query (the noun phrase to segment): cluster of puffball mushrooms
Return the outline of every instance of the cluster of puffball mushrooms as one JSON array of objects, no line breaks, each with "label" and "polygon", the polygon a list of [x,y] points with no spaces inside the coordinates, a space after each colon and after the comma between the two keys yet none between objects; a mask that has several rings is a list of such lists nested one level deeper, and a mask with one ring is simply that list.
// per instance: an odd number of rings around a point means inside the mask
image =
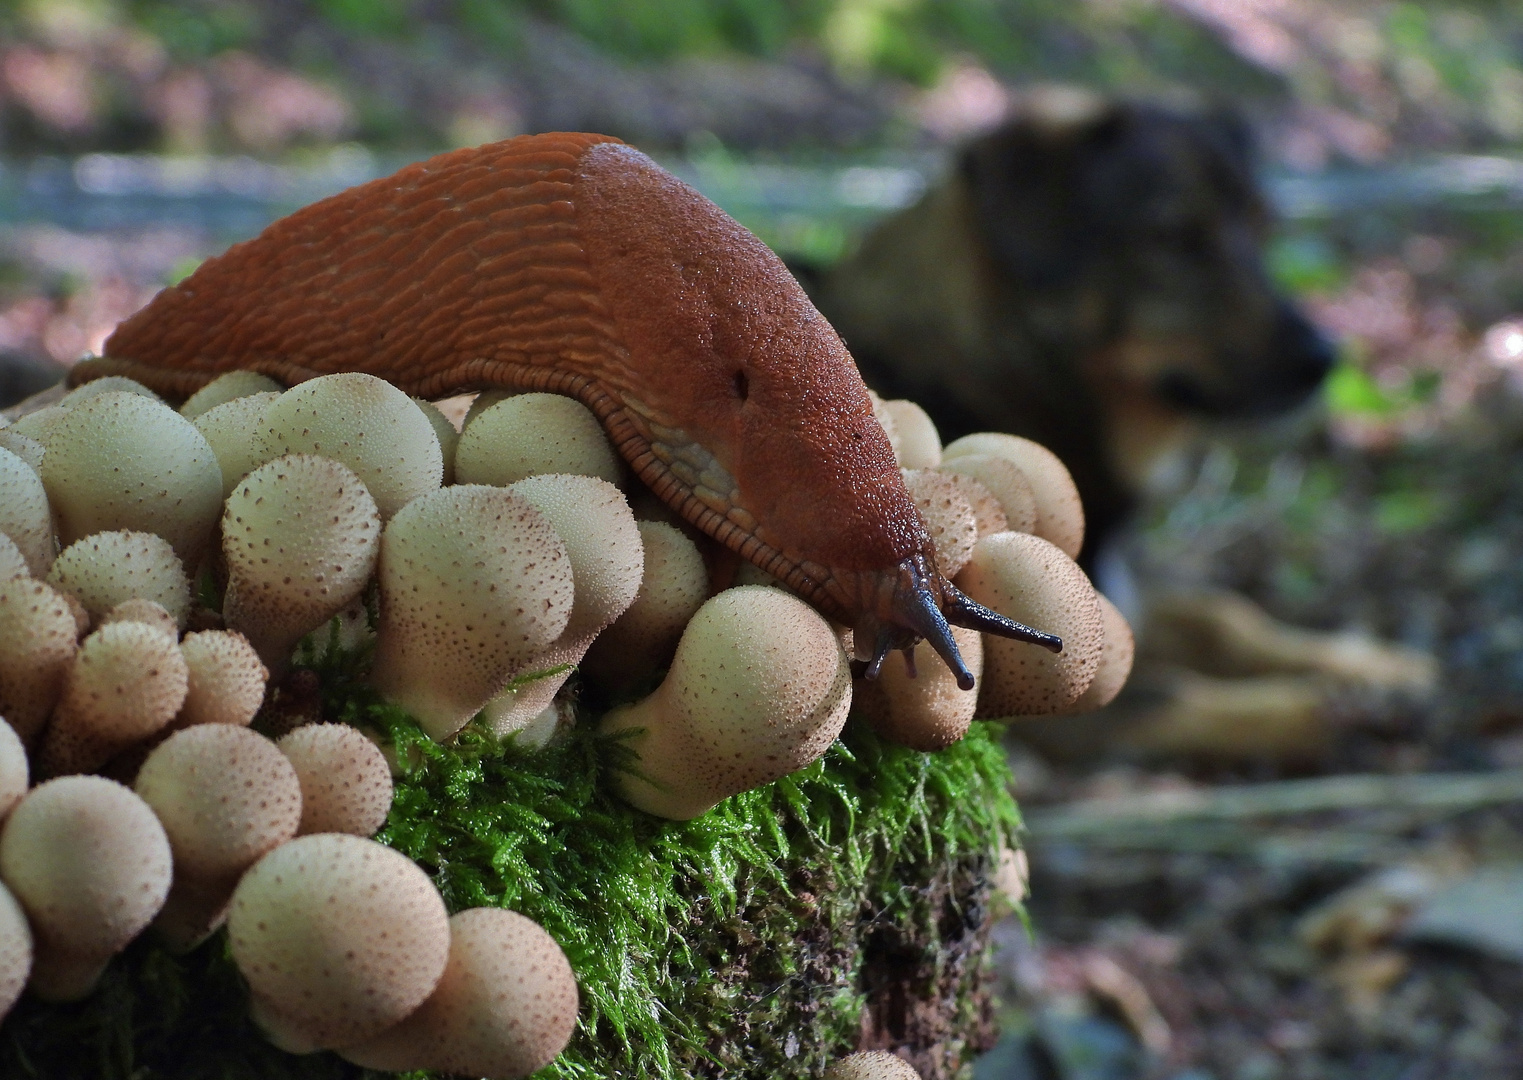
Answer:
[{"label": "cluster of puffball mushrooms", "polygon": [[[496,736],[544,746],[573,720],[559,692],[572,670],[618,701],[664,677],[650,694],[599,718],[603,732],[627,732],[640,769],[616,780],[625,800],[651,814],[682,820],[803,767],[826,751],[852,710],[886,738],[925,751],[957,742],[973,720],[1075,712],[1104,705],[1123,684],[1131,662],[1131,631],[1073,561],[1083,537],[1082,509],[1067,470],[1042,446],[1006,434],[975,434],[944,447],[925,413],[909,401],[875,401],[946,574],[979,603],[1064,639],[1059,655],[959,628],[952,633],[980,688],[964,693],[926,645],[870,682],[852,674],[850,634],[677,518],[629,476],[590,410],[558,394],[484,392],[458,420],[370,375],[344,372],[285,388],[256,373],[230,372],[174,409],[131,379],[103,378],[0,428],[0,772],[0,1009],[27,987],[46,1001],[85,997],[112,955],[150,924],[171,949],[189,950],[227,922],[233,955],[250,986],[254,1019],[276,1045],[297,1052],[331,1048],[363,1066],[523,1077],[558,1054],[574,1026],[578,993],[563,952],[542,928],[515,912],[479,908],[452,916],[420,868],[372,839],[390,808],[391,774],[383,750],[357,729],[319,722],[270,740],[249,727],[306,634],[336,626],[346,647],[373,646],[372,684],[442,742],[479,716]],[[193,580],[216,583],[221,611],[201,606]]]}]

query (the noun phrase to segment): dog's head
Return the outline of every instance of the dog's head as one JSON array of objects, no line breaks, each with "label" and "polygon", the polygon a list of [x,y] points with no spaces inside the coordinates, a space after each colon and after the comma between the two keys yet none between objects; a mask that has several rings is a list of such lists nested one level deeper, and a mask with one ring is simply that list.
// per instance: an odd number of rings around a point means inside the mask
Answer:
[{"label": "dog's head", "polygon": [[[1004,126],[967,147],[960,166],[991,261],[1027,297],[1069,314],[1051,322],[1066,339],[1053,344],[1081,358],[1086,377],[1099,395],[1144,395],[1159,408],[1213,417],[1268,415],[1298,404],[1319,385],[1335,358],[1330,344],[1268,280],[1262,254],[1271,217],[1253,178],[1251,140],[1245,125],[1233,114],[1051,93],[1033,95]],[[1087,327],[1082,341],[1071,336],[1079,323]]]}]

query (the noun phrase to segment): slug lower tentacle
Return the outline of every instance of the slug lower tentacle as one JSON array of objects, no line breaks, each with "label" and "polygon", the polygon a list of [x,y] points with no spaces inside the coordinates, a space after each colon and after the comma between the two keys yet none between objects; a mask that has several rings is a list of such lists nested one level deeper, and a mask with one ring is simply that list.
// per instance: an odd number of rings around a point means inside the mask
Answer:
[{"label": "slug lower tentacle", "polygon": [[1027,640],[1046,640],[970,602],[940,576],[931,543],[847,349],[772,252],[703,197],[632,148],[606,136],[555,132],[444,154],[309,206],[207,263],[116,328],[100,357],[77,365],[70,382],[123,373],[169,395],[187,395],[228,369],[256,370],[289,384],[336,371],[368,371],[421,398],[495,387],[565,393],[588,405],[637,475],[686,519],[877,645],[903,649],[925,636],[970,688],[946,621]]}]

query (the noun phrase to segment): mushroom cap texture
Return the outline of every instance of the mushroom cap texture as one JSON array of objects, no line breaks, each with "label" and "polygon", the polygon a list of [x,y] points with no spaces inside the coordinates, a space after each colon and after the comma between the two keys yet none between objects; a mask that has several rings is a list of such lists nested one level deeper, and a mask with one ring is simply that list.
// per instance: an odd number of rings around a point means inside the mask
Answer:
[{"label": "mushroom cap texture", "polygon": [[904,469],[905,485],[930,534],[935,548],[938,567],[947,578],[953,578],[971,558],[973,547],[979,537],[977,516],[962,488],[951,475],[928,469],[922,470]]},{"label": "mushroom cap texture", "polygon": [[163,399],[142,383],[125,376],[109,376],[72,389],[59,400],[58,405],[65,409],[73,408],[93,398],[106,393],[119,392],[140,396],[155,402],[163,403]]},{"label": "mushroom cap texture", "polygon": [[43,727],[57,703],[77,647],[76,621],[66,597],[44,583],[28,577],[0,581],[0,712],[25,742],[30,742]]},{"label": "mushroom cap texture", "polygon": [[290,760],[301,787],[301,816],[299,834],[344,833],[364,837],[372,836],[385,821],[390,810],[394,788],[390,768],[380,747],[357,729],[347,724],[321,723],[300,726],[277,740],[280,751]]},{"label": "mushroom cap texture", "polygon": [[31,576],[38,578],[44,577],[54,558],[54,541],[51,511],[43,482],[31,465],[10,450],[0,447],[0,532],[10,537],[26,560]]},{"label": "mushroom cap texture", "polygon": [[237,398],[218,405],[195,417],[194,424],[206,439],[216,456],[221,474],[224,499],[231,494],[246,475],[276,456],[267,447],[264,435],[264,417],[270,405],[280,394],[273,392],[262,392]]},{"label": "mushroom cap texture", "polygon": [[1028,644],[985,635],[984,669],[977,710],[979,718],[1050,714],[1067,709],[1085,691],[1097,671],[1103,643],[1103,621],[1097,592],[1077,564],[1054,544],[1037,536],[1011,531],[984,537],[975,548],[973,559],[958,577],[957,586],[973,599],[1010,618],[1061,636],[1063,652],[1055,654]]},{"label": "mushroom cap texture", "polygon": [[561,947],[539,924],[517,912],[495,908],[472,908],[449,918],[451,940],[448,964],[434,992],[414,1014],[370,1043],[340,1051],[342,1056],[361,1065],[390,1070],[425,1068],[495,1080],[515,1080],[528,1076],[554,1059],[569,1041],[576,1023],[580,1000],[574,974]]},{"label": "mushroom cap texture", "polygon": [[[959,689],[955,675],[940,662],[928,642],[920,641],[913,651],[917,675],[912,679],[905,664],[896,657],[888,658],[876,679],[859,678],[854,685],[853,711],[881,736],[897,744],[923,751],[938,751],[960,740],[967,732],[975,714],[978,696]],[[960,652],[976,679],[982,674],[983,640],[979,632],[954,626],[951,631]]]},{"label": "mushroom cap texture", "polygon": [[454,461],[460,433],[436,403],[414,396],[413,401],[429,422],[440,445],[442,460],[442,484],[449,485],[454,483]]},{"label": "mushroom cap texture", "polygon": [[498,487],[458,484],[414,500],[394,517],[383,534],[379,571],[381,610],[373,677],[383,693],[410,711],[434,739],[444,739],[456,732],[522,668],[542,653],[567,627],[573,608],[573,574],[565,543],[530,501]]},{"label": "mushroom cap texture", "polygon": [[47,576],[49,584],[78,598],[92,618],[96,620],[127,599],[140,598],[155,601],[171,614],[179,627],[183,627],[190,608],[190,583],[182,563],[167,539],[149,532],[122,530],[98,532],[75,541],[59,554]]},{"label": "mushroom cap texture", "polygon": [[271,851],[246,872],[235,891],[228,921],[232,955],[255,996],[316,1047],[329,1048],[359,1044],[397,1023],[421,1005],[438,983],[449,957],[450,929],[444,902],[423,870],[402,854],[369,840],[342,834],[301,836]]},{"label": "mushroom cap texture", "polygon": [[50,432],[56,424],[69,414],[69,409],[54,404],[28,413],[16,419],[8,430],[13,433],[22,435],[45,447]]},{"label": "mushroom cap texture", "polygon": [[170,888],[172,859],[168,838],[157,817],[145,802],[125,786],[103,777],[74,775],[48,781],[31,790],[10,815],[0,833],[0,876],[25,908],[35,935],[52,947],[72,954],[105,957],[120,950],[149,924],[163,904]]},{"label": "mushroom cap texture", "polygon": [[1056,545],[1072,558],[1077,558],[1083,543],[1085,528],[1084,510],[1077,489],[1067,468],[1055,454],[1040,443],[1015,435],[986,432],[972,434],[956,440],[944,449],[943,466],[965,455],[987,454],[1003,458],[1018,466],[1029,482],[1036,501],[1037,517],[1033,532]]},{"label": "mushroom cap texture", "polygon": [[271,849],[295,836],[302,816],[302,791],[295,769],[273,741],[247,728],[221,724],[202,724],[176,732],[153,750],[143,763],[134,784],[135,791],[152,808],[163,825],[173,851],[176,875],[206,878],[238,873]]},{"label": "mushroom cap texture", "polygon": [[1072,713],[1082,713],[1101,708],[1113,701],[1123,688],[1132,670],[1135,648],[1135,641],[1132,629],[1122,612],[1103,594],[1097,593],[1102,613],[1103,643],[1098,669],[1089,685],[1068,711]]},{"label": "mushroom cap texture", "polygon": [[0,1019],[5,1016],[24,990],[32,967],[33,951],[32,934],[23,909],[9,889],[0,883]]},{"label": "mushroom cap texture", "polygon": [[98,621],[98,625],[106,625],[117,622],[136,622],[145,624],[159,630],[174,640],[179,640],[179,625],[173,615],[158,602],[140,597],[132,597],[112,607]]},{"label": "mushroom cap texture", "polygon": [[178,409],[182,416],[193,421],[216,407],[238,399],[268,393],[279,394],[285,387],[268,376],[252,371],[238,370],[228,372],[212,380],[189,397]]},{"label": "mushroom cap texture", "polygon": [[824,1080],[922,1080],[919,1072],[911,1065],[895,1055],[886,1051],[872,1051],[852,1054],[836,1062],[826,1071]]},{"label": "mushroom cap texture", "polygon": [[[244,632],[265,663],[273,668],[286,663],[292,648],[303,635],[319,627],[363,592],[377,561],[380,545],[380,514],[366,486],[348,466],[327,457],[303,454],[280,457],[249,473],[227,501],[222,524],[222,546],[229,574],[223,613],[228,627]],[[416,410],[404,395],[403,402],[416,415]]]},{"label": "mushroom cap texture", "polygon": [[471,418],[457,445],[455,463],[457,483],[507,486],[530,476],[549,473],[568,473],[598,477],[615,485],[620,479],[620,461],[597,418],[586,406],[568,397],[546,393],[525,393],[498,401]]},{"label": "mushroom cap texture", "polygon": [[838,734],[850,709],[852,686],[849,664],[835,631],[817,611],[791,594],[767,586],[744,586],[724,591],[706,602],[687,625],[664,683],[644,702],[608,713],[603,722],[605,732],[644,726],[628,743],[640,757],[640,776],[620,773],[619,782],[625,798],[646,811],[678,819],[695,817],[730,795],[755,788],[801,768],[822,754]]},{"label": "mushroom cap texture", "polygon": [[894,445],[901,467],[908,469],[935,469],[942,461],[942,447],[940,437],[934,423],[921,406],[907,399],[891,399],[882,401],[882,411],[892,419],[897,439]]},{"label": "mushroom cap texture", "polygon": [[310,379],[281,394],[265,412],[265,442],[270,458],[290,454],[317,454],[343,463],[359,476],[374,499],[384,522],[411,500],[441,486],[443,474],[443,455],[432,425],[407,394],[381,378],[360,372],[344,372]]},{"label": "mushroom cap texture", "polygon": [[998,532],[1020,530],[1012,530],[1003,508],[986,486],[971,476],[938,470],[952,481],[953,487],[968,501],[974,512],[979,538]]},{"label": "mushroom cap texture", "polygon": [[153,735],[167,726],[181,707],[187,692],[188,670],[177,643],[156,627],[136,622],[117,622],[100,626],[81,642],[67,675],[54,719],[44,736],[39,765],[44,774],[92,770],[104,764],[113,754]]},{"label": "mushroom cap texture", "polygon": [[74,406],[52,427],[44,441],[46,450],[40,471],[57,523],[60,542],[66,545],[97,532],[125,529],[155,533],[168,540],[184,565],[196,565],[214,526],[222,503],[221,468],[208,442],[192,424],[162,402],[130,393],[102,393]]},{"label": "mushroom cap texture", "polygon": [[180,645],[188,670],[187,694],[173,725],[178,728],[201,724],[224,724],[248,726],[261,707],[268,678],[268,671],[245,636],[235,631],[209,630],[187,634]]},{"label": "mushroom cap texture", "polygon": [[1039,515],[1035,492],[1029,480],[1019,466],[1005,458],[990,454],[964,454],[944,459],[940,469],[943,473],[968,477],[978,482],[995,498],[1007,520],[1007,530],[1032,533],[1036,531]]},{"label": "mushroom cap texture", "polygon": [[30,567],[14,541],[5,532],[0,532],[0,580],[7,580],[15,578],[32,576]]},{"label": "mushroom cap texture", "polygon": [[14,728],[0,717],[0,820],[4,819],[26,794],[29,782],[29,766],[25,748]]},{"label": "mushroom cap texture", "polygon": [[35,470],[40,469],[45,450],[41,442],[17,431],[13,427],[8,429],[0,429],[0,448],[9,451]]}]

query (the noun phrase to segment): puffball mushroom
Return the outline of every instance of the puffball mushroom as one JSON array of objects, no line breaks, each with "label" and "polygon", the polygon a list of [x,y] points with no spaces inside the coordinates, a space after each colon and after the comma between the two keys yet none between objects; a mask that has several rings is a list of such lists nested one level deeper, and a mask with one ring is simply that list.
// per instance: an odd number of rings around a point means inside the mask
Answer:
[{"label": "puffball mushroom", "polygon": [[824,1080],[921,1080],[920,1073],[911,1065],[895,1055],[885,1051],[872,1051],[852,1054],[836,1062],[826,1071]]},{"label": "puffball mushroom", "polygon": [[29,766],[25,748],[18,734],[10,724],[0,717],[0,820],[4,819],[26,794],[29,783]]},{"label": "puffball mushroom", "polygon": [[34,958],[29,988],[46,1002],[76,1001],[89,994],[109,960],[143,930],[159,912],[170,889],[172,860],[168,839],[157,817],[144,801],[123,785],[99,776],[63,776],[32,789],[10,815],[0,833],[0,876],[25,910],[34,936]]},{"label": "puffball mushroom", "polygon": [[906,487],[932,538],[938,566],[948,578],[954,577],[971,557],[973,547],[979,537],[977,518],[972,506],[952,476],[933,470],[903,469]]},{"label": "puffball mushroom", "polygon": [[13,428],[0,430],[0,448],[10,451],[35,470],[39,469],[45,452],[43,445],[38,441],[18,432]]},{"label": "puffball mushroom", "polygon": [[187,951],[208,937],[223,921],[232,892],[243,872],[263,855],[296,835],[303,811],[301,786],[295,769],[274,742],[247,728],[222,724],[202,724],[173,733],[146,757],[135,780],[134,791],[151,807],[163,826],[173,854],[173,885],[154,925],[174,951]]},{"label": "puffball mushroom", "polygon": [[59,541],[66,546],[95,533],[113,530],[132,530],[153,533],[168,541],[184,565],[197,566],[222,504],[221,472],[215,454],[199,430],[164,403],[132,393],[112,392],[96,395],[70,408],[48,432],[40,474],[56,519]]},{"label": "puffball mushroom", "polygon": [[891,418],[898,438],[894,448],[901,467],[908,469],[935,469],[942,461],[942,448],[939,434],[929,415],[915,402],[905,399],[891,399],[882,401],[882,410]]},{"label": "puffball mushroom", "polygon": [[266,408],[264,437],[269,455],[315,454],[346,464],[364,483],[385,522],[410,500],[440,487],[443,473],[442,452],[431,423],[405,393],[378,377],[353,371],[313,378],[286,391]]},{"label": "puffball mushroom", "polygon": [[968,596],[1012,619],[1030,622],[1060,636],[1065,646],[1061,653],[1005,647],[1004,639],[985,636],[983,678],[976,715],[983,718],[1057,713],[1068,709],[1088,687],[1098,668],[1103,642],[1103,619],[1097,593],[1079,566],[1053,543],[1032,535],[1011,531],[984,537],[975,547],[973,557],[956,582]]},{"label": "puffball mushroom", "polygon": [[30,567],[15,543],[6,533],[0,531],[0,580],[7,580],[20,577],[31,577]]},{"label": "puffball mushroom", "polygon": [[442,460],[442,484],[449,485],[454,483],[454,458],[460,434],[440,408],[432,402],[415,397],[411,399],[429,422],[440,445]]},{"label": "puffball mushroom", "polygon": [[380,748],[359,730],[347,724],[323,723],[303,725],[281,737],[276,744],[293,766],[301,788],[301,817],[298,834],[343,833],[369,838],[384,824],[392,804],[393,784],[390,768]]},{"label": "puffball mushroom", "polygon": [[380,616],[372,678],[383,694],[409,711],[432,737],[442,741],[455,733],[566,630],[573,608],[573,571],[566,544],[529,500],[498,487],[459,484],[427,494],[404,507],[388,524],[382,538],[379,566]]},{"label": "puffball mushroom", "polygon": [[574,1030],[580,1002],[575,977],[563,950],[541,926],[517,912],[496,908],[472,908],[449,919],[451,941],[447,966],[435,990],[417,1011],[369,1042],[340,1050],[340,1056],[365,1067],[393,1071],[425,1069],[497,1080],[520,1080],[548,1064],[565,1048]]},{"label": "puffball mushroom", "polygon": [[45,576],[55,557],[54,534],[50,508],[43,482],[31,465],[9,450],[0,447],[0,531],[12,540],[26,561],[31,576],[40,579]]},{"label": "puffball mushroom", "polygon": [[[594,639],[629,607],[641,586],[644,551],[637,523],[623,494],[609,482],[596,477],[567,474],[543,474],[520,480],[506,489],[528,500],[544,517],[564,542],[572,569],[574,596],[571,616],[564,630],[532,664],[538,670],[579,664]],[[498,737],[520,730],[545,710],[569,676],[569,671],[528,682],[487,704],[487,719]]]},{"label": "puffball mushroom", "polygon": [[190,582],[171,544],[162,537],[148,532],[119,530],[98,532],[72,543],[59,554],[47,576],[48,583],[80,600],[93,620],[130,598],[152,600],[172,615],[177,625],[183,628],[190,606]]},{"label": "puffball mushroom", "polygon": [[1089,685],[1067,712],[1074,714],[1092,711],[1108,704],[1119,694],[1131,672],[1134,658],[1135,642],[1131,627],[1119,609],[1105,595],[1097,593],[1102,613],[1103,643],[1098,668]]},{"label": "puffball mushroom", "polygon": [[170,726],[175,729],[204,724],[249,725],[262,705],[269,672],[245,636],[235,631],[209,630],[187,634],[180,644],[188,675],[186,698]]},{"label": "puffball mushroom", "polygon": [[499,401],[469,419],[455,451],[456,483],[507,486],[532,475],[566,473],[597,477],[616,485],[621,477],[620,461],[596,417],[587,407],[569,397],[545,393],[524,393]]},{"label": "puffball mushroom", "polygon": [[188,682],[188,669],[176,641],[156,627],[136,622],[117,622],[100,626],[82,641],[69,667],[57,708],[40,744],[36,768],[43,776],[96,770],[120,752],[146,740],[167,727],[185,700]]},{"label": "puffball mushroom", "polygon": [[376,564],[380,546],[380,516],[376,502],[353,470],[330,458],[303,454],[283,456],[251,472],[227,500],[222,523],[222,547],[229,571],[222,612],[227,626],[245,635],[267,667],[279,675],[287,666],[292,650],[301,637],[324,624],[362,593]]},{"label": "puffball mushroom", "polygon": [[162,399],[150,389],[137,381],[125,376],[108,376],[79,386],[70,391],[59,400],[58,406],[65,409],[71,409],[91,399],[106,393],[120,392],[140,396],[155,402],[163,403]]},{"label": "puffball mushroom", "polygon": [[641,583],[631,606],[595,640],[584,658],[582,672],[615,693],[626,690],[667,664],[685,627],[710,594],[708,571],[697,545],[679,529],[662,521],[637,521],[644,557]]},{"label": "puffball mushroom", "polygon": [[1036,529],[1039,516],[1035,493],[1028,479],[1019,467],[1006,459],[987,454],[965,454],[960,456],[944,458],[939,470],[948,474],[966,476],[976,481],[994,497],[1006,519],[1008,530],[1032,533]]},{"label": "puffball mushroom", "polygon": [[180,406],[179,413],[193,422],[199,417],[219,406],[235,400],[267,393],[279,394],[285,389],[279,382],[263,374],[245,370],[228,371],[212,380],[195,392]]},{"label": "puffball mushroom", "polygon": [[450,953],[450,926],[444,902],[424,871],[402,854],[373,841],[342,834],[326,833],[299,837],[272,850],[244,874],[234,893],[228,923],[232,956],[251,989],[256,1020],[280,1047],[297,1051],[354,1046],[397,1024],[419,1007],[438,985]]},{"label": "puffball mushroom", "polygon": [[938,473],[948,478],[954,488],[970,505],[974,513],[979,539],[995,532],[1011,531],[1011,527],[1001,504],[984,485],[971,476],[938,470]]},{"label": "puffball mushroom", "polygon": [[175,618],[161,605],[151,600],[137,597],[133,597],[111,608],[99,620],[98,625],[106,625],[117,622],[135,622],[145,624],[158,630],[173,640],[179,641],[179,627]]},{"label": "puffball mushroom", "polygon": [[9,889],[0,883],[0,1019],[5,1016],[24,990],[31,972],[33,953],[33,939],[24,911]]},{"label": "puffball mushroom", "polygon": [[207,440],[217,458],[222,480],[224,498],[231,495],[243,478],[273,457],[267,447],[264,435],[264,419],[269,406],[280,395],[273,392],[263,392],[236,398],[214,407],[195,417],[194,424]]},{"label": "puffball mushroom", "polygon": [[69,410],[54,404],[36,410],[17,418],[7,430],[12,433],[22,435],[45,447],[50,433],[56,424],[68,415]]},{"label": "puffball mushroom", "polygon": [[68,599],[46,584],[28,577],[0,581],[0,712],[24,742],[30,744],[43,727],[62,694],[64,682],[77,649],[76,623]]},{"label": "puffball mushroom", "polygon": [[802,599],[766,586],[744,586],[724,591],[703,604],[683,633],[667,677],[652,695],[635,704],[610,711],[600,725],[605,734],[644,728],[626,743],[639,757],[638,773],[620,773],[615,783],[626,800],[650,814],[680,820],[696,817],[731,795],[769,783],[808,764],[825,751],[843,726],[850,707],[852,686],[848,660],[831,625]]},{"label": "puffball mushroom", "polygon": [[[876,679],[858,679],[854,685],[854,711],[883,739],[921,751],[938,751],[960,740],[967,732],[974,717],[979,696],[960,689],[951,670],[938,662],[935,651],[924,640],[916,644],[913,657],[916,675],[912,677],[906,664],[886,663]],[[951,633],[969,669],[978,678],[982,674],[983,640],[979,632],[955,627]]]},{"label": "puffball mushroom", "polygon": [[1077,558],[1083,543],[1085,524],[1083,506],[1071,476],[1059,458],[1044,446],[1031,440],[1010,434],[986,432],[972,434],[956,440],[943,450],[943,469],[963,456],[984,454],[1005,459],[1018,467],[1029,482],[1036,502],[1036,521],[1033,532],[1056,545],[1072,558]]}]

